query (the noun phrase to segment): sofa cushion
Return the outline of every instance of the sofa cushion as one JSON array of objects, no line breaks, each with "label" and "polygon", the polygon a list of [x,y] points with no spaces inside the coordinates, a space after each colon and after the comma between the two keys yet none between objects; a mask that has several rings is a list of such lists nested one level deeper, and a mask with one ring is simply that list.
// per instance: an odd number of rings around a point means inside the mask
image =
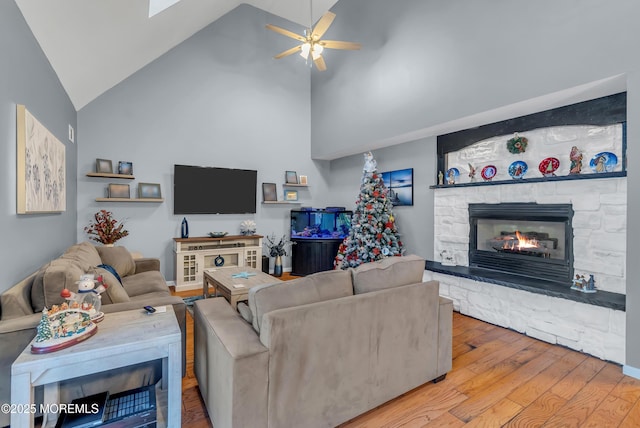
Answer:
[{"label": "sofa cushion", "polygon": [[359,294],[421,282],[422,280],[425,268],[425,260],[417,255],[410,255],[406,256],[389,257],[378,261],[363,264],[352,270],[354,293]]},{"label": "sofa cushion", "polygon": [[262,285],[251,288],[248,293],[249,307],[253,316],[253,327],[259,334],[263,315],[274,310],[334,299],[353,295],[353,290],[350,271],[336,270],[317,273],[294,280]]},{"label": "sofa cushion", "polygon": [[95,247],[102,261],[93,266],[101,264],[109,265],[114,267],[121,278],[135,273],[135,262],[130,252],[124,247],[120,246],[110,247],[99,246]]},{"label": "sofa cushion", "polygon": [[131,300],[129,297],[123,286],[117,278],[110,272],[104,268],[96,267],[91,271],[96,277],[101,276],[103,277],[103,282],[107,287],[106,291],[101,294],[102,304],[107,304],[127,302]]},{"label": "sofa cushion", "polygon": [[162,274],[158,271],[148,271],[122,278],[124,289],[130,298],[141,295],[153,292],[163,292],[169,294],[171,294]]},{"label": "sofa cushion", "polygon": [[31,304],[34,312],[38,312],[42,311],[43,307],[51,308],[53,304],[61,304],[64,300],[60,295],[61,291],[66,288],[74,292],[78,291],[77,282],[85,272],[77,263],[75,260],[59,258],[53,261],[43,267],[36,275],[31,290]]},{"label": "sofa cushion", "polygon": [[94,245],[88,242],[81,242],[83,243],[75,244],[67,249],[59,259],[63,259],[75,261],[80,268],[86,272],[92,267],[101,263],[101,259]]}]

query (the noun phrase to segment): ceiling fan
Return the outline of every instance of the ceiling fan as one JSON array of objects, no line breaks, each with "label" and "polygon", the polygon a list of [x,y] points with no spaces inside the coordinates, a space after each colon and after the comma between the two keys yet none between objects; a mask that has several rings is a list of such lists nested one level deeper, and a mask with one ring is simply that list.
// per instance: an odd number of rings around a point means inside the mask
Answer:
[{"label": "ceiling fan", "polygon": [[326,40],[321,40],[322,37],[332,23],[336,16],[333,12],[327,11],[320,19],[314,28],[305,29],[304,36],[276,26],[267,23],[266,28],[278,33],[299,41],[301,44],[278,54],[273,58],[278,59],[300,52],[301,56],[307,60],[311,54],[313,62],[320,71],[325,71],[327,67],[321,54],[325,48],[331,49],[354,50],[358,50],[362,47],[360,43],[342,41]]}]

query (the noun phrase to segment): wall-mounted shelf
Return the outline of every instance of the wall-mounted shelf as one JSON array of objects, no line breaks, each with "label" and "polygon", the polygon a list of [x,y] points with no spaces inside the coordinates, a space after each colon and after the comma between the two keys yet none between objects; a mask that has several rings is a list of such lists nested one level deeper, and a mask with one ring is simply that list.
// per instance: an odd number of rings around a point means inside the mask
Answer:
[{"label": "wall-mounted shelf", "polygon": [[461,183],[450,185],[434,185],[428,187],[431,189],[455,188],[464,187],[485,186],[498,185],[505,185],[531,183],[551,182],[560,181],[600,179],[627,177],[627,172],[625,171],[619,171],[615,172],[582,174],[577,174],[565,176],[547,177],[539,177],[524,179],[501,180],[495,181],[482,181],[465,183]]},{"label": "wall-mounted shelf", "polygon": [[301,187],[305,188],[309,186],[306,184],[299,184],[285,183],[284,182],[283,187]]},{"label": "wall-mounted shelf", "polygon": [[131,175],[124,174],[106,173],[100,173],[90,172],[85,175],[89,177],[109,178],[130,179],[135,179],[135,176]]},{"label": "wall-mounted shelf", "polygon": [[156,203],[160,203],[164,201],[164,198],[95,198],[96,202],[137,202]]},{"label": "wall-mounted shelf", "polygon": [[301,202],[297,201],[263,201],[262,204],[272,205],[285,204],[301,204]]}]

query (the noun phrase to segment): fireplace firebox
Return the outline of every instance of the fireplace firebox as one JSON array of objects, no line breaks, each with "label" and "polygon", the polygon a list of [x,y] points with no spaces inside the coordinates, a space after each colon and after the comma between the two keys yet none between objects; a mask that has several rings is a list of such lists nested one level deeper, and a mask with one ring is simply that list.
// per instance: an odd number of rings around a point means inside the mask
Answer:
[{"label": "fireplace firebox", "polygon": [[469,204],[470,235],[469,244],[469,266],[566,284],[571,282],[573,275],[573,230],[572,226],[573,210],[570,204],[506,203],[499,204]]}]

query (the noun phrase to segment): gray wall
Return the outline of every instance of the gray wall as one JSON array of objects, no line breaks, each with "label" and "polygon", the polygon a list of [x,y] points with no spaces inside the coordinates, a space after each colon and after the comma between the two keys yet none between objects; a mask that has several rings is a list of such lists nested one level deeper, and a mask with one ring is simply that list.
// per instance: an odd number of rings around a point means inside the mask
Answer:
[{"label": "gray wall", "polygon": [[[67,140],[68,125],[76,126],[76,112],[14,1],[0,1],[0,56],[3,60],[0,69],[0,137],[3,141],[0,148],[2,178],[0,182],[0,233],[2,237],[0,249],[1,266],[0,273],[0,293],[35,270],[42,264],[57,256],[66,248],[76,242],[76,167],[77,153],[76,146]],[[66,173],[67,189],[66,212],[59,214],[16,215],[16,104],[24,104],[28,110],[66,146]]]},{"label": "gray wall", "polygon": [[[179,237],[182,217],[173,214],[173,164],[252,169],[258,170],[258,201],[262,201],[261,182],[276,182],[281,193],[286,169],[308,176],[310,188],[298,190],[301,205],[328,204],[328,187],[322,164],[313,162],[310,156],[310,71],[298,55],[275,61],[272,56],[294,45],[294,41],[265,29],[267,22],[300,32],[303,28],[247,5],[241,5],[80,110],[78,135],[83,139],[79,150],[78,191],[78,235],[87,237],[82,230],[93,213],[101,209],[112,210],[118,219],[125,218],[130,235],[117,243],[150,257],[159,257],[167,280],[175,279],[174,270],[173,237]],[[115,168],[119,160],[132,161],[136,181],[130,183],[132,194],[136,191],[138,182],[160,183],[165,200],[163,204],[137,203],[97,203],[94,198],[101,197],[110,180],[89,178],[84,175],[93,169],[96,158],[112,159]],[[189,215],[190,236],[203,236],[212,231],[226,231],[237,235],[241,221],[254,218],[259,234],[288,234],[290,209],[296,205],[259,205],[256,215]],[[286,269],[291,259],[285,258]]]},{"label": "gray wall", "polygon": [[[617,76],[613,81],[622,81],[622,90],[628,87],[628,218],[638,218],[640,214],[640,177],[636,167],[640,162],[640,152],[634,144],[640,136],[640,112],[637,101],[640,97],[640,57],[634,54],[640,34],[636,21],[640,13],[640,3],[634,0],[545,0],[533,2],[523,0],[453,1],[423,0],[342,0],[332,9],[338,16],[326,38],[363,42],[363,49],[358,52],[330,52],[325,55],[329,70],[325,73],[314,73],[312,80],[312,156],[316,159],[334,159],[391,144],[463,129],[460,119],[465,119],[466,128],[542,110],[583,99],[595,88],[594,96],[607,95],[594,82]],[[640,368],[640,338],[632,333],[640,321],[640,288],[633,280],[627,284],[627,365]],[[628,278],[640,277],[640,249],[634,244],[640,240],[640,226],[632,223],[628,227]],[[394,160],[405,159],[408,166],[413,162],[413,145],[400,144],[393,154]],[[335,176],[352,174],[341,169],[352,168],[355,162],[333,160],[330,165]],[[402,224],[404,231],[421,228],[421,223]],[[434,144],[424,144],[424,151],[435,157]],[[436,177],[431,169],[432,183]]]}]

